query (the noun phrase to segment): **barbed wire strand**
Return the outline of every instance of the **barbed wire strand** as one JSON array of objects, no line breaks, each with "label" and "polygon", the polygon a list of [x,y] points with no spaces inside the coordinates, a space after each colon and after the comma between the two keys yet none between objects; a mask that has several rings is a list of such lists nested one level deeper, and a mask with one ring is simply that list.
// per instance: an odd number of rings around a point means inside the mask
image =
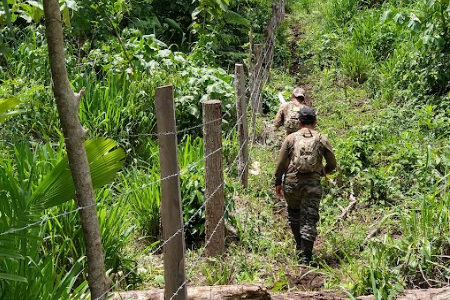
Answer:
[{"label": "barbed wire strand", "polygon": [[[139,134],[125,135],[127,137],[146,137],[153,136],[157,137],[158,136],[171,135],[183,133],[193,130],[218,121],[223,119],[218,117],[217,119],[206,122],[201,123],[197,125],[189,127],[188,128],[173,132],[153,133],[143,133]],[[58,138],[39,138],[28,140],[28,141],[33,142],[37,143],[40,142],[56,141],[69,140],[69,137],[62,137]],[[111,139],[123,137],[122,135],[118,134],[117,135],[99,136],[93,136],[88,138],[109,138]],[[16,142],[27,141],[27,140],[18,138],[16,139],[0,139],[0,142]]]},{"label": "barbed wire strand", "polygon": [[[158,247],[153,251],[149,254],[152,255],[157,252],[171,240],[180,233],[185,230],[185,229],[190,223],[202,210],[208,202],[219,190],[220,188],[224,186],[224,182],[222,182],[212,193],[194,213],[186,223],[181,227],[171,236],[166,240]],[[233,161],[233,162],[228,168],[228,172],[227,170],[226,176],[229,176],[236,162],[239,157],[239,153]],[[118,281],[117,280],[116,284],[121,282],[127,278],[132,272],[138,268],[138,266],[136,266],[136,267],[132,269],[126,274]],[[93,300],[97,300],[105,295],[110,292],[111,292],[114,287],[114,286],[110,288],[106,291],[106,292],[96,299]],[[244,142],[241,148],[246,144]]]},{"label": "barbed wire strand", "polygon": [[[211,241],[220,224],[223,222],[225,215],[224,213],[216,225],[210,237],[206,242],[202,250],[188,273],[189,275],[199,262],[204,252]],[[184,287],[187,283],[189,279],[187,277],[183,283],[182,283],[171,297],[170,300],[177,296],[178,294]],[[262,99],[261,93],[258,98],[258,103],[256,109],[252,109],[252,122],[255,117]],[[268,76],[264,76],[265,73],[268,67],[265,67],[263,74],[264,81],[263,79],[258,85],[258,89],[266,84],[268,80]],[[237,155],[233,162],[232,167],[235,164],[242,150],[247,141],[245,141],[239,150]],[[242,177],[246,167],[249,165],[247,161],[244,167],[239,175],[239,179]],[[227,205],[226,210],[228,207],[231,203],[231,200]],[[254,137],[252,143],[251,150],[253,147]],[[229,172],[232,171],[230,167]],[[238,121],[236,125],[240,122]],[[241,116],[239,119],[243,117]]]},{"label": "barbed wire strand", "polygon": [[[217,231],[219,227],[219,225],[223,222],[225,217],[225,213],[229,208],[232,202],[230,200],[224,210],[224,214],[222,215],[220,219],[217,223],[208,240],[206,241],[204,246],[200,253],[188,272],[188,275],[185,280],[178,288],[174,293],[169,300],[171,300],[178,295],[179,291],[186,285],[189,279],[187,278],[192,272],[199,262],[205,251],[210,242],[211,242],[214,235]],[[239,180],[242,176],[244,171],[243,170],[239,176]],[[233,165],[236,163],[237,159],[235,159],[233,163]],[[227,174],[228,176],[231,171],[231,169],[230,169]],[[218,186],[220,187],[222,184]]]},{"label": "barbed wire strand", "polygon": [[[223,181],[204,202],[200,207],[191,217],[186,224],[185,224],[179,229],[170,237],[154,251],[150,254],[152,255],[158,251],[172,239],[177,235],[181,233],[181,231],[185,229],[186,225],[201,211],[206,204],[224,184]],[[241,146],[237,154],[229,168],[227,175],[228,177],[231,172],[238,159],[241,152],[243,148],[247,143],[247,139]],[[214,234],[217,230],[218,227],[223,220],[224,216],[222,216],[215,228],[209,240],[205,244],[204,248],[203,248],[197,261],[198,262]],[[235,128],[239,123],[244,116],[243,113],[237,120],[234,126],[231,128],[226,137],[225,140],[228,140]],[[138,266],[129,272],[116,283],[119,283],[127,278]],[[178,289],[175,293],[170,299],[172,299],[183,287],[186,284],[187,280],[178,288]],[[248,166],[248,161],[239,176],[242,177],[246,167]],[[99,299],[111,291],[113,287],[109,288]],[[258,102],[258,108],[261,101],[261,97],[260,96]],[[250,101],[248,101],[246,111],[250,105]],[[263,70],[264,74],[268,67],[266,66]],[[266,82],[268,80],[268,76],[264,76],[263,78],[266,78]],[[226,210],[228,207],[231,203],[231,200],[227,205]],[[98,300],[97,298],[93,300]]]},{"label": "barbed wire strand", "polygon": [[[45,217],[40,220],[20,228],[10,229],[4,232],[0,233],[0,236],[24,230],[51,220],[63,216],[76,212],[80,210],[89,208],[94,206],[94,204],[88,206],[80,207],[71,211],[67,211],[57,215],[50,217]],[[166,177],[143,185],[138,188],[129,191],[121,194],[115,197],[110,198],[107,203],[112,201],[121,197],[145,188],[176,176],[182,175],[187,171],[184,169],[179,172],[169,175]],[[222,118],[219,118],[194,126],[184,130],[178,131],[177,132],[183,132],[222,120]],[[192,165],[196,165],[210,156],[223,149],[220,147],[202,158],[196,162],[190,164],[189,167],[192,167]],[[227,141],[234,129],[238,125],[240,121],[244,116],[244,113],[236,122],[232,129],[231,129],[227,135],[226,139]],[[162,133],[163,135],[174,134],[175,132],[165,132],[167,133]],[[95,206],[103,202],[96,202]],[[240,152],[245,144],[245,142],[242,146]]]},{"label": "barbed wire strand", "polygon": [[[188,273],[189,275],[195,267],[199,262],[204,252],[211,241],[220,224],[222,223],[225,216],[225,213],[220,219],[216,225],[210,237],[206,242],[202,250]],[[183,283],[182,283],[171,297],[170,300],[171,300],[178,295],[179,291],[181,291],[187,283],[189,279],[187,277]],[[259,106],[262,98],[260,93],[258,99],[258,103],[256,108],[252,110],[251,125],[253,120],[256,116],[257,111],[259,110]],[[258,83],[257,91],[262,85],[263,87],[268,80],[268,76],[263,76],[269,67],[265,66],[264,70],[262,75],[265,79]],[[237,155],[233,161],[232,166],[235,164],[243,148],[247,141],[245,141],[240,148]],[[246,164],[242,170],[239,176],[241,178],[244,172],[246,167],[249,165],[247,161]],[[242,116],[237,121],[235,127],[239,123],[240,119],[244,116]],[[251,92],[250,101],[252,96],[255,90]],[[231,200],[227,205],[226,210],[228,207],[231,203]],[[254,137],[252,140],[252,145],[253,143]],[[264,84],[261,82],[266,81]],[[231,172],[232,168],[228,171]],[[249,105],[251,101],[247,104]],[[263,62],[260,63],[263,65]],[[256,79],[259,77],[255,77]],[[231,130],[230,133],[231,135]]]},{"label": "barbed wire strand", "polygon": [[169,179],[173,177],[185,174],[190,167],[197,165],[202,161],[213,155],[223,149],[221,146],[210,153],[204,156],[200,159],[195,162],[191,163],[188,167],[183,169],[177,173],[171,174],[163,178],[144,184],[139,187],[120,194],[114,197],[112,197],[105,201],[101,202],[97,202],[94,204],[82,207],[79,207],[73,210],[69,211],[61,212],[63,213],[50,217],[45,217],[38,221],[32,223],[20,228],[10,229],[4,232],[0,233],[0,236],[24,230],[29,228],[43,223],[50,220],[76,212],[80,210],[89,208],[97,205],[109,203],[121,197],[125,196],[161,182],[162,181]]},{"label": "barbed wire strand", "polygon": [[[16,229],[11,229],[0,234],[0,236],[24,230],[62,216],[63,216],[104,203],[100,202],[91,205],[77,208],[71,211],[66,211],[53,217],[45,217],[39,221],[29,224],[24,227]],[[171,240],[185,229],[206,204],[225,183],[221,183],[205,201],[202,205],[181,228],[159,246],[151,253],[153,254],[158,251]],[[144,185],[140,187],[121,194],[115,197],[110,198],[107,202],[112,201],[111,199],[116,199],[137,191],[149,186],[182,174],[187,169],[183,169],[182,171],[172,174],[161,179]],[[186,129],[174,132],[169,132],[154,134],[149,134],[129,135],[134,137],[139,136],[148,136],[171,135],[184,132],[201,127],[208,124],[222,120],[222,117],[211,121],[196,125]],[[215,228],[210,238],[206,243],[197,260],[194,266],[197,264],[218,228],[222,221],[223,223],[224,216],[222,216]],[[247,141],[245,141],[240,148],[234,160],[227,173],[228,176],[237,160],[243,148]],[[225,140],[228,140],[234,129],[245,115],[243,113],[238,119],[227,135]],[[205,159],[209,156],[212,155],[222,149],[222,146],[206,156],[202,157],[200,161]],[[117,282],[119,283],[131,273],[129,273]],[[112,289],[108,289],[101,297],[110,292]],[[261,102],[261,98],[259,96],[257,109]],[[264,68],[263,75],[268,67]],[[241,177],[245,169],[244,168],[240,175]],[[226,208],[226,210],[231,203],[231,200]],[[250,101],[249,101],[246,108],[250,105]],[[57,139],[61,142],[61,137]],[[260,82],[258,88],[261,86]],[[265,76],[265,79],[269,78]],[[45,140],[51,140],[50,138]],[[0,140],[1,142],[6,140]],[[187,281],[185,281],[184,286]],[[181,286],[179,290],[183,287]]]}]

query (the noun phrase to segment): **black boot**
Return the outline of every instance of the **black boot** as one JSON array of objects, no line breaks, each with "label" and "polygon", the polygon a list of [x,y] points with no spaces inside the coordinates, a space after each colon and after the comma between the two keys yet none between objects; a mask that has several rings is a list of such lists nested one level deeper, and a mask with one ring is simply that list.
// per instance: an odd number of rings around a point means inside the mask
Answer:
[{"label": "black boot", "polygon": [[301,243],[302,238],[301,237],[300,230],[300,226],[299,224],[291,223],[290,226],[292,230],[296,244],[296,249],[297,251],[301,251],[302,250]]},{"label": "black boot", "polygon": [[314,241],[310,241],[305,239],[301,239],[301,246],[302,250],[303,262],[306,264],[310,264],[310,263],[312,259],[312,253]]}]

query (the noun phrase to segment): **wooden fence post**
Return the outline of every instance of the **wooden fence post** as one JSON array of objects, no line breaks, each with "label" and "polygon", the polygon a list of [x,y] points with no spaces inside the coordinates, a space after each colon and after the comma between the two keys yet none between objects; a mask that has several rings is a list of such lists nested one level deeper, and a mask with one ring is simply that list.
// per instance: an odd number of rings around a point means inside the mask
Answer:
[{"label": "wooden fence post", "polygon": [[181,198],[178,161],[177,156],[177,141],[173,93],[173,86],[164,86],[155,89],[155,101],[161,172],[161,215],[164,241],[171,240],[163,246],[164,260],[165,299],[186,300],[187,296],[185,268],[185,251],[183,222],[181,206]]},{"label": "wooden fence post", "polygon": [[245,80],[244,69],[242,64],[235,64],[235,80],[236,102],[238,129],[239,150],[238,175],[239,180],[243,187],[247,188],[248,182],[248,135],[247,112],[247,102],[245,96]]},{"label": "wooden fence post", "polygon": [[254,107],[253,112],[262,115],[262,110],[261,95],[262,87],[263,83],[262,82],[265,75],[265,70],[263,70],[264,57],[263,56],[263,48],[261,44],[255,44],[254,47],[255,62],[254,67],[254,78],[255,78],[254,82],[252,98],[252,106]]},{"label": "wooden fence post", "polygon": [[221,119],[222,114],[221,107],[221,101],[217,100],[208,100],[203,103],[203,111],[204,133],[203,137],[205,164],[205,236],[206,234],[205,252],[207,256],[212,256],[221,255],[225,250],[225,238],[224,213],[223,173],[222,164],[222,142]]},{"label": "wooden fence post", "polygon": [[261,95],[263,72],[264,72],[262,67],[263,57],[261,56],[262,50],[262,44],[254,44],[254,55],[255,63],[253,64],[253,68],[249,84],[250,92],[250,102],[252,106],[251,113],[252,140],[254,140],[256,131],[256,123],[257,113],[262,114],[262,104],[260,100]]}]

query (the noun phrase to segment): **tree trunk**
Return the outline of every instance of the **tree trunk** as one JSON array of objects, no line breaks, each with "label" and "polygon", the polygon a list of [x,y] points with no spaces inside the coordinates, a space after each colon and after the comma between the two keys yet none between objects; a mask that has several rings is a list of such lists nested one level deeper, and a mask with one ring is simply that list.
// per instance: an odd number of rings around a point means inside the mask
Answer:
[{"label": "tree trunk", "polygon": [[100,230],[96,207],[95,198],[88,161],[84,145],[87,133],[82,127],[79,120],[79,104],[85,88],[81,90],[79,94],[75,94],[69,83],[65,64],[63,31],[59,4],[58,0],[44,0],[44,8],[47,39],[54,94],[64,135],[70,167],[75,187],[77,205],[80,209],[80,215],[84,236],[88,266],[88,281],[92,299],[106,299],[106,282],[103,251],[101,241]]}]

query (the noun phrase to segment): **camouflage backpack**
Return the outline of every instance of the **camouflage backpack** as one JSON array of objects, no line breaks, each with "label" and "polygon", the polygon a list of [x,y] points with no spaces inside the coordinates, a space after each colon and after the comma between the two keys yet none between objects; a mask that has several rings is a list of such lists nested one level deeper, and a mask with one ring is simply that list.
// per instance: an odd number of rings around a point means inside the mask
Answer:
[{"label": "camouflage backpack", "polygon": [[321,135],[313,136],[310,131],[310,135],[306,134],[302,134],[300,132],[296,133],[293,154],[293,163],[298,172],[303,173],[308,173],[315,172],[321,168],[322,164],[322,160],[323,156],[321,152]]},{"label": "camouflage backpack", "polygon": [[284,126],[286,130],[288,133],[292,133],[298,130],[299,130],[298,119],[298,117],[300,110],[305,106],[303,105],[296,106],[293,102],[289,103],[288,111],[285,119]]}]

